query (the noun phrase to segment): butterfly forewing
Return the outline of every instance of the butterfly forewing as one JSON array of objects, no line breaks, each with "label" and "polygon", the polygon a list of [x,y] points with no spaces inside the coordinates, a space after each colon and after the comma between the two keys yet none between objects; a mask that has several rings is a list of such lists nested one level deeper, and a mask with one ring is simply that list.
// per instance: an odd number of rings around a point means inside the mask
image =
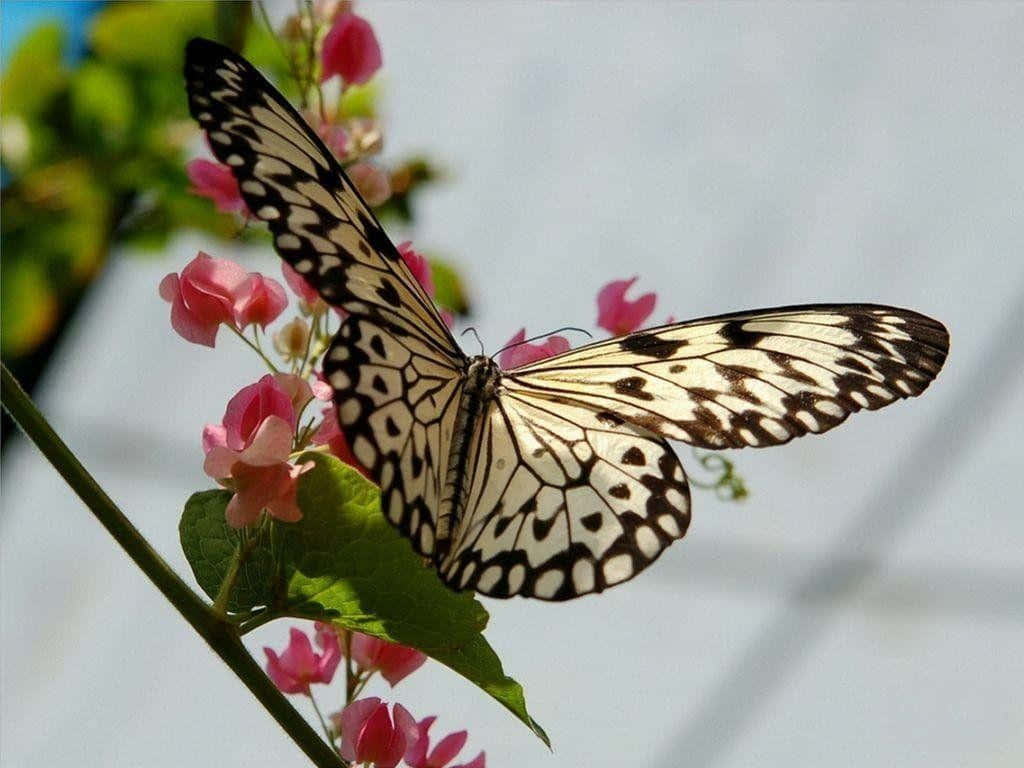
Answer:
[{"label": "butterfly forewing", "polygon": [[520,392],[499,394],[492,402],[476,436],[476,447],[469,473],[467,503],[455,532],[452,553],[439,565],[443,578],[455,589],[469,588],[500,598],[517,594],[549,600],[564,600],[604,589],[633,577],[657,558],[672,541],[683,536],[689,523],[689,494],[684,472],[674,452],[664,439],[619,418],[558,398]]},{"label": "butterfly forewing", "polygon": [[823,432],[839,424],[853,411],[879,408],[898,399],[920,394],[940,371],[949,346],[945,327],[931,319],[908,310],[870,305],[813,305],[739,313],[665,326],[585,346],[506,373],[506,388],[552,395],[619,416],[667,437],[708,448],[778,445],[807,432]]},{"label": "butterfly forewing", "polygon": [[405,331],[382,326],[371,319],[351,316],[344,321],[324,360],[324,374],[333,388],[341,426],[357,459],[380,485],[382,510],[391,522],[411,540],[418,553],[428,557],[434,554],[436,512],[439,507],[462,386],[457,359],[438,356],[435,350]]},{"label": "butterfly forewing", "polygon": [[330,303],[355,314],[375,316],[390,325],[416,335],[447,353],[458,349],[430,298],[426,295],[332,154],[293,107],[245,60],[217,43],[195,38],[187,45],[185,71],[191,113],[207,133],[210,147],[219,160],[230,167],[251,214],[269,225],[276,250]]}]

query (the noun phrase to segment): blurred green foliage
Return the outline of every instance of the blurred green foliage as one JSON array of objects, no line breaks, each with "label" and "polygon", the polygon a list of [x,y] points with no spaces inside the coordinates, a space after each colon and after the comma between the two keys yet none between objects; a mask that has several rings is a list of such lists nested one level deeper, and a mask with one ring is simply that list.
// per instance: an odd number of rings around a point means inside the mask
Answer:
[{"label": "blurred green foliage", "polygon": [[184,168],[184,148],[195,136],[182,95],[181,58],[185,42],[193,36],[216,34],[214,5],[210,3],[111,3],[95,14],[89,33],[87,54],[73,68],[64,64],[64,33],[56,23],[40,26],[21,40],[0,79],[0,133],[5,180],[0,221],[3,248],[0,341],[5,359],[17,366],[18,359],[28,356],[51,335],[68,306],[103,265],[113,242],[128,242],[148,248],[160,248],[175,230],[186,226],[229,237],[239,228],[231,217],[217,213],[207,201],[189,194]]}]

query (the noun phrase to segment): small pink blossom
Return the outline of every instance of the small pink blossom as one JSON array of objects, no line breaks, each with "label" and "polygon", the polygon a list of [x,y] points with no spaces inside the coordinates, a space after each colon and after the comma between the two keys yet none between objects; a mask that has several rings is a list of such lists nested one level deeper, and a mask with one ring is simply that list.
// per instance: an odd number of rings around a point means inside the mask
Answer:
[{"label": "small pink blossom", "polygon": [[299,273],[286,262],[282,262],[282,273],[285,281],[289,287],[297,296],[308,304],[312,305],[319,299],[319,295],[314,287],[307,282]]},{"label": "small pink blossom", "polygon": [[318,642],[322,642],[323,653],[315,654],[307,634],[296,628],[291,628],[289,644],[279,657],[275,651],[268,647],[263,647],[267,658],[266,673],[283,693],[302,693],[310,696],[310,683],[330,683],[342,656],[337,636],[331,635],[317,635]]},{"label": "small pink blossom", "polygon": [[235,307],[235,320],[238,327],[243,328],[254,323],[264,328],[281,314],[287,306],[288,300],[283,287],[275,280],[258,273],[250,273],[241,295]]},{"label": "small pink blossom", "polygon": [[597,324],[614,335],[620,335],[632,332],[640,328],[653,311],[657,296],[653,293],[644,294],[634,301],[625,300],[625,294],[638,278],[634,277],[628,280],[613,281],[605,285],[599,292],[597,301],[599,314]]},{"label": "small pink blossom", "polygon": [[327,445],[332,454],[343,462],[353,467],[369,480],[373,481],[368,469],[364,467],[355,456],[344,434],[340,428],[336,406],[332,405],[323,410],[323,421],[321,425],[313,436],[312,443],[319,445]]},{"label": "small pink blossom", "polygon": [[257,523],[263,511],[284,522],[295,522],[302,517],[297,501],[297,481],[299,476],[313,467],[312,461],[301,465],[291,465],[288,461],[292,443],[293,427],[278,415],[270,415],[262,421],[248,445],[241,452],[222,445],[213,445],[205,457],[204,470],[208,476],[233,489],[234,493],[226,508],[226,519],[231,526],[237,528]]},{"label": "small pink blossom", "polygon": [[386,703],[375,697],[353,701],[340,712],[331,716],[332,722],[341,735],[341,756],[346,760],[361,763],[372,763],[378,768],[394,768],[418,737],[418,730],[414,717],[399,703],[393,704],[393,720]]},{"label": "small pink blossom", "polygon": [[257,430],[269,416],[274,415],[285,421],[292,430],[295,426],[295,410],[293,394],[297,396],[299,387],[287,374],[266,374],[257,382],[242,388],[228,402],[221,427],[208,424],[203,433],[204,450],[209,454],[209,448],[219,445],[235,451],[241,451],[251,444]]},{"label": "small pink blossom", "polygon": [[506,344],[507,348],[499,354],[499,365],[506,370],[524,365],[567,351],[570,346],[568,340],[559,335],[550,336],[541,344],[525,343],[525,328],[521,328]]},{"label": "small pink blossom", "polygon": [[346,172],[367,204],[373,207],[379,206],[388,200],[391,195],[391,184],[389,175],[377,165],[368,161],[360,161],[353,164],[347,168]]},{"label": "small pink blossom", "polygon": [[188,341],[213,347],[221,323],[235,324],[235,307],[247,294],[248,275],[242,267],[232,261],[214,258],[200,250],[194,259],[184,267],[180,275],[172,273],[165,276],[159,285],[159,295],[171,304],[171,324],[175,331]]},{"label": "small pink blossom", "polygon": [[432,277],[430,262],[420,253],[411,248],[411,241],[404,241],[397,246],[398,251],[409,269],[428,295],[434,297],[436,290]]},{"label": "small pink blossom", "polygon": [[237,181],[227,165],[200,158],[196,158],[186,163],[186,173],[191,183],[190,192],[213,200],[217,209],[223,212],[247,213],[247,207],[241,195]]},{"label": "small pink blossom", "polygon": [[322,67],[321,82],[325,81],[336,75],[340,75],[345,85],[366,83],[380,67],[382,62],[381,51],[372,27],[366,20],[352,13],[342,13],[335,17],[330,30],[324,39],[321,54]]},{"label": "small pink blossom", "polygon": [[[436,716],[429,716],[417,723],[418,737],[416,741],[406,752],[404,759],[410,768],[445,768],[456,756],[465,744],[467,739],[467,732],[463,730],[450,734],[439,741],[432,751],[427,755],[430,744],[428,732],[435,720]],[[459,766],[451,766],[448,768],[485,768],[485,752],[480,752],[470,763]]]},{"label": "small pink blossom", "polygon": [[392,687],[423,665],[427,659],[426,655],[414,649],[360,633],[354,633],[351,642],[351,657],[363,670],[378,670]]}]

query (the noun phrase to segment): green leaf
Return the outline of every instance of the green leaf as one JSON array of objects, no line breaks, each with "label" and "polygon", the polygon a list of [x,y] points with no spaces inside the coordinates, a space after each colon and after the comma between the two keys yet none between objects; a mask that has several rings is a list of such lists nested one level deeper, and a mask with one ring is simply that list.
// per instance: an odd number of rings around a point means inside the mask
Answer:
[{"label": "green leaf", "polygon": [[62,63],[63,33],[58,23],[43,24],[25,36],[14,52],[4,70],[0,85],[0,115],[18,114],[27,119],[37,117],[50,103],[64,83],[66,76]]},{"label": "green leaf", "polygon": [[[183,550],[199,585],[211,599],[215,599],[228,571],[236,550],[241,544],[241,533],[227,524],[225,516],[226,507],[232,496],[232,492],[218,489],[194,493],[187,501],[179,525],[179,535]],[[227,605],[229,612],[240,612],[271,603],[273,599],[276,573],[267,528],[263,527],[252,533],[256,536],[241,566]]]},{"label": "green leaf", "polygon": [[363,85],[351,85],[346,88],[341,95],[340,104],[340,110],[342,115],[347,118],[371,118],[375,116],[379,90],[376,78]]},{"label": "green leaf", "polygon": [[330,621],[340,626],[419,649],[475,683],[515,715],[549,746],[549,740],[541,727],[528,714],[521,685],[505,675],[500,660],[481,634],[489,615],[471,593],[454,593],[415,555],[411,547],[384,518],[379,507],[380,491],[353,469],[331,456],[308,452],[299,461],[312,461],[315,467],[299,479],[298,502],[304,518],[298,523],[284,527],[288,615]]},{"label": "green leaf", "polygon": [[430,258],[431,274],[436,290],[435,298],[438,304],[460,315],[467,315],[470,311],[469,302],[460,277],[456,269],[446,262],[433,257]]},{"label": "green leaf", "polygon": [[207,2],[152,2],[148,3],[109,3],[97,14],[91,28],[90,42],[98,58],[120,65],[163,73],[181,71],[184,46],[190,38],[199,35],[209,37],[214,29],[214,6]]},{"label": "green leaf", "polygon": [[112,67],[94,62],[85,62],[74,74],[70,89],[70,102],[72,122],[77,132],[90,144],[94,144],[106,151],[115,151],[121,149],[135,120],[135,102],[130,83],[122,74]]},{"label": "green leaf", "polygon": [[49,336],[58,316],[58,303],[41,264],[25,260],[13,261],[6,258],[2,263],[3,278],[0,282],[0,342],[6,359],[27,354]]}]

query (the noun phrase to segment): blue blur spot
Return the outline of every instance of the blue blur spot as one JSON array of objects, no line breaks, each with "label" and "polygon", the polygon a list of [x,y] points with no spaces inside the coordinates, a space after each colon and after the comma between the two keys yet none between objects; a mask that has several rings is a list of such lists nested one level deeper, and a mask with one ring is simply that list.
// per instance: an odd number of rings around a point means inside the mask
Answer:
[{"label": "blue blur spot", "polygon": [[95,1],[81,2],[8,2],[0,2],[0,62],[5,66],[22,37],[40,24],[57,21],[66,31],[65,61],[70,64],[80,59],[87,49],[88,20],[104,3]]}]

